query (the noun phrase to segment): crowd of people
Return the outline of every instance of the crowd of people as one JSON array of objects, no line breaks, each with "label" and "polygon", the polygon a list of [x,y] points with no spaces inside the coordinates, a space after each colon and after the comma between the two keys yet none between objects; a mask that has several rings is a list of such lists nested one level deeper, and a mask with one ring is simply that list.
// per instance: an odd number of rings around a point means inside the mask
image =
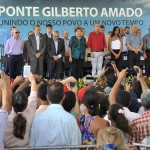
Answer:
[{"label": "crowd of people", "polygon": [[[141,50],[143,50],[143,55],[146,61],[149,61],[150,39],[149,34],[145,35],[143,41],[137,30],[137,25],[132,24],[132,34],[129,27],[125,28],[125,34],[123,28],[114,27],[111,35],[104,35],[104,26],[100,26],[98,22],[94,26],[94,31],[90,33],[88,38],[84,37],[85,30],[79,26],[75,28],[75,35],[69,40],[67,31],[63,32],[66,39],[59,38],[59,31],[52,32],[52,25],[46,25],[47,33],[44,35],[40,33],[40,25],[34,26],[34,33],[30,33],[28,40],[25,45],[28,51],[24,51],[24,43],[19,36],[19,31],[16,27],[12,28],[12,33],[13,37],[8,37],[4,47],[8,58],[9,76],[1,70],[0,75],[0,104],[1,108],[0,113],[0,149],[18,147],[47,147],[56,146],[79,145],[96,145],[97,149],[112,150],[120,149],[123,150],[135,150],[139,148],[133,145],[135,143],[148,143],[150,135],[150,94],[149,85],[145,81],[142,74],[142,70],[139,66],[139,56]],[[46,69],[50,69],[51,78],[61,79],[61,72],[63,68],[63,63],[66,58],[72,63],[72,76],[58,81],[52,79],[50,84],[44,78],[44,73]],[[83,62],[87,60],[89,54],[91,57],[92,70],[91,75],[86,75],[83,79],[85,87],[78,90],[77,80],[83,77],[82,70],[83,66]],[[24,54],[25,61],[29,61],[31,68],[31,73],[24,79],[21,75],[23,60],[22,54]],[[122,68],[122,53],[128,53],[128,59],[130,61],[127,68]],[[103,65],[104,57],[106,53],[111,53],[111,60]],[[134,74],[136,77],[133,81],[127,82],[125,78]],[[101,80],[104,80],[104,84],[102,84]],[[44,67],[46,63],[48,67]]]},{"label": "crowd of people", "polygon": [[[74,145],[97,145],[97,149],[111,150],[121,149],[124,150],[134,150],[139,149],[132,144],[134,143],[145,143],[150,136],[150,94],[149,85],[146,84],[142,75],[142,71],[139,66],[134,66],[134,69],[138,70],[136,77],[132,84],[124,81],[127,75],[128,77],[128,68],[122,69],[121,73],[119,71],[114,63],[112,63],[112,69],[105,66],[102,69],[96,80],[93,80],[92,76],[88,75],[84,78],[84,80],[86,87],[78,89],[76,79],[72,76],[57,82],[53,80],[49,83],[40,76],[31,72],[24,82],[22,76],[17,76],[11,84],[10,77],[1,71],[0,88],[0,103],[1,107],[0,114],[0,149],[18,147],[42,147]],[[102,86],[100,81],[103,77],[106,84]]]},{"label": "crowd of people", "polygon": [[[40,25],[34,25],[34,31],[29,32],[28,40],[24,42],[19,35],[20,31],[15,27],[11,27],[11,34],[6,37],[5,44],[5,53],[7,57],[8,61],[8,65],[9,74],[13,79],[17,76],[22,74],[23,70],[23,64],[28,63],[31,67],[31,73],[40,75],[45,78],[48,72],[49,78],[64,79],[62,73],[65,69],[65,65],[68,61],[70,63],[71,67],[67,76],[71,75],[77,79],[82,78],[84,74],[83,73],[83,68],[84,62],[89,61],[89,56],[91,62],[92,68],[91,73],[93,77],[97,77],[100,73],[103,65],[105,61],[105,57],[108,54],[112,55],[110,61],[114,61],[116,64],[120,72],[123,68],[123,54],[127,55],[128,64],[127,66],[132,69],[134,65],[140,66],[140,57],[142,51],[145,61],[145,65],[146,75],[150,77],[150,62],[149,54],[150,48],[150,42],[149,33],[142,38],[141,29],[137,29],[137,24],[132,24],[130,32],[130,27],[126,27],[124,28],[116,26],[110,31],[105,36],[105,27],[99,23],[95,23],[94,27],[94,31],[90,32],[88,37],[85,37],[85,29],[79,26],[77,26],[74,30],[75,35],[69,39],[69,33],[65,30],[63,33],[63,38],[60,38],[59,31],[52,32],[52,25],[48,24],[46,27],[46,33],[44,34],[40,33]],[[150,25],[148,29],[150,33]]]}]

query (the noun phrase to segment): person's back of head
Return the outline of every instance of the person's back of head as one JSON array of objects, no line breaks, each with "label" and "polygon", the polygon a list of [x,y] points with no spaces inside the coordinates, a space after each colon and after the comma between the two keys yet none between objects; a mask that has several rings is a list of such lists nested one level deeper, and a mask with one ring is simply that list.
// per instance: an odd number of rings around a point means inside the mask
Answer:
[{"label": "person's back of head", "polygon": [[97,92],[101,92],[105,93],[103,87],[100,85],[99,85],[95,87],[95,89]]},{"label": "person's back of head", "polygon": [[103,118],[107,113],[109,105],[109,103],[108,98],[104,92],[98,92],[99,98],[100,108],[99,112],[99,116]]},{"label": "person's back of head", "polygon": [[116,96],[116,102],[122,106],[123,107],[129,107],[129,106],[131,103],[131,99],[130,95],[127,91],[121,90],[119,90]]},{"label": "person's back of head", "polygon": [[92,90],[87,90],[85,93],[83,98],[84,104],[87,108],[90,115],[93,116],[100,114],[99,113],[99,96],[96,91]]},{"label": "person's back of head", "polygon": [[116,104],[114,104],[110,106],[109,111],[108,117],[111,121],[113,125],[114,122],[115,126],[115,127],[120,128],[118,129],[122,130],[123,133],[128,134],[130,133],[130,128],[128,122],[128,121],[124,115],[125,115],[124,110],[121,106],[122,105]]},{"label": "person's back of head", "polygon": [[139,98],[140,99],[142,93],[142,89],[141,84],[139,81],[135,81],[134,83],[133,81],[133,87],[132,88],[135,93],[136,93],[138,99]]},{"label": "person's back of head", "polygon": [[13,120],[14,130],[13,128],[13,133],[15,137],[20,139],[23,140],[24,138],[24,137],[26,130],[26,125],[27,121],[22,114],[22,112],[26,109],[28,101],[28,97],[27,96],[23,91],[21,91],[17,92],[17,93],[13,95],[12,101],[12,105],[14,110],[17,115]]},{"label": "person's back of head", "polygon": [[112,150],[123,149],[124,147],[124,139],[125,139],[124,135],[121,130],[118,129],[114,127],[109,127],[105,128],[101,130],[98,131],[97,138],[97,147],[98,149],[101,148],[105,150]]},{"label": "person's back of head", "polygon": [[76,100],[76,96],[74,92],[70,91],[69,91],[65,93],[65,98],[62,104],[63,107],[66,111],[70,113],[71,111],[75,106]]},{"label": "person's back of head", "polygon": [[102,87],[100,86],[93,86],[88,89],[89,90],[94,92],[98,92],[97,93],[99,97],[99,103],[98,101],[99,105],[99,115],[100,117],[104,117],[104,114],[105,116],[108,109],[109,101],[108,103],[108,98],[105,93]]},{"label": "person's back of head", "polygon": [[28,86],[26,87],[22,90],[28,97],[30,96],[31,86]]},{"label": "person's back of head", "polygon": [[106,85],[110,87],[113,87],[117,80],[117,77],[115,75],[111,74],[107,76],[106,75],[105,81]]},{"label": "person's back of head", "polygon": [[64,87],[62,83],[58,82],[55,82],[53,83],[49,85],[48,84],[47,91],[47,97],[52,104],[57,104],[61,103],[64,97]]},{"label": "person's back of head", "polygon": [[146,110],[150,110],[150,89],[148,89],[144,91],[141,96],[141,104],[144,108]]},{"label": "person's back of head", "polygon": [[46,83],[43,84],[39,87],[38,92],[37,94],[40,99],[40,100],[45,101],[47,101],[47,96],[46,98],[47,92],[47,88],[48,84]]}]

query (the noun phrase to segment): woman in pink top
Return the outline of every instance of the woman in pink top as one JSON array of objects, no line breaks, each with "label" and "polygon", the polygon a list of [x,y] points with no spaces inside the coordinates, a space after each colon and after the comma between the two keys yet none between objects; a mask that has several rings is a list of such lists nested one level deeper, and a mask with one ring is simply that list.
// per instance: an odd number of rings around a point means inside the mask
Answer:
[{"label": "woman in pink top", "polygon": [[12,112],[9,116],[8,121],[8,126],[5,132],[4,137],[4,143],[5,147],[24,147],[28,145],[29,139],[30,130],[32,123],[36,110],[37,99],[36,82],[33,75],[31,74],[30,73],[29,80],[31,83],[31,92],[29,97],[27,99],[27,95],[22,91],[15,93],[12,99],[12,103],[13,109],[12,107]]}]

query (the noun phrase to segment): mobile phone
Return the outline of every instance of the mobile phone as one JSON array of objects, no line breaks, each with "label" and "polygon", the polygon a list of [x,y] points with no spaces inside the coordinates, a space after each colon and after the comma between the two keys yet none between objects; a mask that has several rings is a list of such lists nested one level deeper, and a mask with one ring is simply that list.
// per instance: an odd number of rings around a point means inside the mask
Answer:
[{"label": "mobile phone", "polygon": [[130,80],[129,79],[128,84],[130,84],[131,87],[132,85],[132,80]]},{"label": "mobile phone", "polygon": [[24,65],[23,72],[23,76],[24,78],[29,76],[31,68],[31,66],[29,65]]},{"label": "mobile phone", "polygon": [[70,87],[75,87],[75,82],[70,82]]}]

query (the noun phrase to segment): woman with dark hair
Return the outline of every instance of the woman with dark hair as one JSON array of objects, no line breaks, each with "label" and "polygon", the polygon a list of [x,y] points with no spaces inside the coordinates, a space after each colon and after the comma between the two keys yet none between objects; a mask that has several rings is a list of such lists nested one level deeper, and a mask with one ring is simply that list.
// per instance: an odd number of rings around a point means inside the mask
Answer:
[{"label": "woman with dark hair", "polygon": [[34,116],[36,111],[37,99],[37,93],[36,82],[33,75],[32,74],[29,76],[29,80],[31,83],[31,92],[29,97],[22,91],[20,91],[14,94],[12,98],[12,112],[9,116],[8,121],[8,126],[6,130],[5,129],[4,139],[4,143],[5,147],[24,147],[28,145],[29,141],[29,136],[30,130]]},{"label": "woman with dark hair", "polygon": [[14,94],[12,100],[13,98],[12,105],[15,113],[17,113],[17,116],[14,117],[13,122],[14,126],[13,133],[16,138],[20,138],[22,140],[24,139],[24,135],[26,130],[26,125],[27,121],[25,117],[22,115],[22,111],[26,109],[27,105],[28,99],[27,95],[22,91],[17,92],[19,93]]},{"label": "woman with dark hair", "polygon": [[122,69],[122,60],[123,60],[122,56],[123,42],[120,36],[119,37],[120,30],[118,26],[115,26],[113,29],[112,35],[111,36],[109,40],[108,47],[110,51],[111,55],[111,61],[114,61],[116,64],[118,70],[121,71]]},{"label": "woman with dark hair", "polygon": [[103,129],[104,127],[108,127],[109,125],[109,123],[103,119],[99,117],[99,111],[100,107],[99,102],[99,98],[100,98],[96,91],[92,90],[87,90],[84,95],[83,99],[85,107],[84,111],[84,115],[81,116],[80,121],[81,130],[82,138],[82,144],[88,144],[88,145],[92,144],[96,144],[96,139],[97,133],[99,129]]},{"label": "woman with dark hair", "polygon": [[70,57],[69,55],[69,60],[72,64],[72,76],[76,78],[77,79],[82,78],[83,76],[83,72],[82,74],[83,68],[83,64],[86,56],[85,55],[86,50],[87,46],[86,39],[82,34],[82,28],[79,26],[77,26],[74,31],[75,32],[75,36],[71,37],[69,44],[69,53]]},{"label": "woman with dark hair", "polygon": [[65,98],[62,104],[62,105],[65,110],[66,111],[72,114],[77,120],[78,125],[80,126],[80,110],[78,100],[76,94],[75,93],[77,92],[69,91],[67,92],[65,92]]},{"label": "woman with dark hair", "polygon": [[130,128],[129,123],[124,114],[124,110],[122,106],[118,104],[115,104],[111,105],[109,109],[109,112],[108,117],[110,121],[111,119],[111,126],[115,127],[121,130],[122,130],[122,131],[124,134],[126,138],[126,143],[128,140],[128,136],[130,133]]}]

